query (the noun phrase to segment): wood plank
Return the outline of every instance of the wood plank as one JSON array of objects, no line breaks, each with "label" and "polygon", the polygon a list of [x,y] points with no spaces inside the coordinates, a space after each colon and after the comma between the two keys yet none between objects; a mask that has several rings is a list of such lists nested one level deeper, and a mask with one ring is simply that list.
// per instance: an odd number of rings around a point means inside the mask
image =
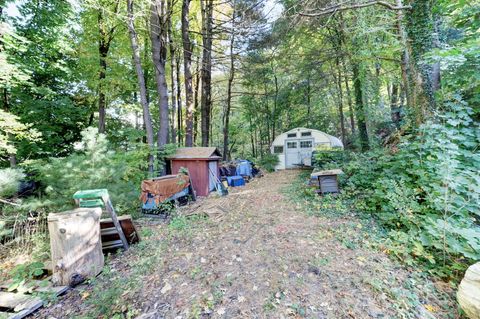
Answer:
[{"label": "wood plank", "polygon": [[113,222],[114,226],[115,227],[122,242],[124,250],[128,250],[129,246],[128,242],[123,231],[119,221],[116,214],[115,210],[112,204],[108,195],[106,195],[102,197],[106,207],[106,209],[109,213]]},{"label": "wood plank", "polygon": [[25,308],[22,310],[18,311],[15,309],[17,313],[16,313],[9,317],[9,319],[21,319],[31,314],[41,307],[42,307],[44,303],[43,302],[40,298],[35,298],[38,300],[33,300],[30,302],[23,305]]},{"label": "wood plank", "polygon": [[[140,238],[139,234],[134,224],[130,215],[123,215],[118,217],[121,227],[126,238],[129,244],[133,244],[139,242]],[[108,218],[109,219],[104,219],[100,220],[100,227],[102,232],[105,229],[115,229],[114,224],[112,219]],[[111,233],[102,233],[102,237],[102,242],[106,242],[115,240],[120,239],[118,233],[112,231]]]},{"label": "wood plank", "polygon": [[123,242],[120,240],[114,240],[112,241],[105,242],[102,244],[102,248],[105,250],[114,248],[123,247]]},{"label": "wood plank", "polygon": [[0,291],[0,307],[2,308],[13,309],[20,305],[24,304],[33,298],[34,297],[25,294]]},{"label": "wood plank", "polygon": [[325,170],[312,173],[311,176],[312,178],[320,176],[333,175],[338,175],[343,174],[343,171],[340,169],[333,169],[331,170]]},{"label": "wood plank", "polygon": [[101,234],[102,236],[109,235],[113,235],[118,234],[118,233],[115,227],[108,227],[110,228],[105,228],[101,229]]}]

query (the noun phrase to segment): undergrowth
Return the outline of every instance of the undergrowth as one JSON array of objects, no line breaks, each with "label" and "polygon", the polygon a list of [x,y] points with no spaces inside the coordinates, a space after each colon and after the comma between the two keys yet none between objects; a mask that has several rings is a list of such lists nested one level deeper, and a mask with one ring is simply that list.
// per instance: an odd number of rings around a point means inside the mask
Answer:
[{"label": "undergrowth", "polygon": [[[314,192],[314,188],[307,185],[311,171],[302,171],[294,181],[283,190],[286,197],[296,206],[297,210],[308,215],[327,219],[331,221],[338,221],[332,227],[319,232],[318,239],[322,240],[335,239],[344,247],[353,250],[360,249],[371,250],[388,254],[397,262],[404,262],[392,250],[389,231],[369,213],[358,209],[354,199],[344,193],[335,195],[320,196]],[[452,293],[456,283],[452,282],[440,290],[430,279],[431,273],[425,268],[410,268],[408,277],[401,279],[394,278],[389,282],[384,280],[383,276],[362,278],[363,282],[379,293],[388,297],[396,302],[389,303],[388,307],[394,309],[399,318],[417,318],[428,312],[440,314],[446,318],[462,318],[455,307],[450,306],[455,303],[455,298]],[[329,257],[315,259],[311,266],[322,267],[330,263]],[[344,177],[341,184],[345,184]]]}]

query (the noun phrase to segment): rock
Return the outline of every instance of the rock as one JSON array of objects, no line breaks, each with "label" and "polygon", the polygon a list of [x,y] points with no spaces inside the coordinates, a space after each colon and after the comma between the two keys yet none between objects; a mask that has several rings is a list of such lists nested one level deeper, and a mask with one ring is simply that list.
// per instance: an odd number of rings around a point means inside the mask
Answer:
[{"label": "rock", "polygon": [[480,318],[480,262],[477,263],[469,267],[466,272],[464,277],[459,286],[457,294],[457,299],[461,307],[468,317],[472,319],[476,319]]}]

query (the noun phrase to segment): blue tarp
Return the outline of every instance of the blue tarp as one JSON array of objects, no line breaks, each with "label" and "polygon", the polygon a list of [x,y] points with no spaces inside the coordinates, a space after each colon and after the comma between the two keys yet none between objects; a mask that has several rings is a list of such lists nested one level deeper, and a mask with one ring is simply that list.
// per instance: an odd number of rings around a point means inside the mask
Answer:
[{"label": "blue tarp", "polygon": [[238,162],[236,170],[236,175],[253,177],[252,174],[252,167],[250,162],[246,160],[243,160]]},{"label": "blue tarp", "polygon": [[239,186],[243,186],[245,185],[245,181],[244,181],[243,177],[239,176],[229,176],[225,178],[227,178],[227,182],[229,186],[235,187]]}]

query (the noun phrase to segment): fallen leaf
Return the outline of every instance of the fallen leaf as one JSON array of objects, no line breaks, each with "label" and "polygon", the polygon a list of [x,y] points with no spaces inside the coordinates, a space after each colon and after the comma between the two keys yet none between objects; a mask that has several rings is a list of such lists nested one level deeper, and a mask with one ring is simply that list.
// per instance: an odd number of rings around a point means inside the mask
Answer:
[{"label": "fallen leaf", "polygon": [[170,290],[172,289],[171,285],[167,282],[161,290],[161,293],[164,294]]}]

